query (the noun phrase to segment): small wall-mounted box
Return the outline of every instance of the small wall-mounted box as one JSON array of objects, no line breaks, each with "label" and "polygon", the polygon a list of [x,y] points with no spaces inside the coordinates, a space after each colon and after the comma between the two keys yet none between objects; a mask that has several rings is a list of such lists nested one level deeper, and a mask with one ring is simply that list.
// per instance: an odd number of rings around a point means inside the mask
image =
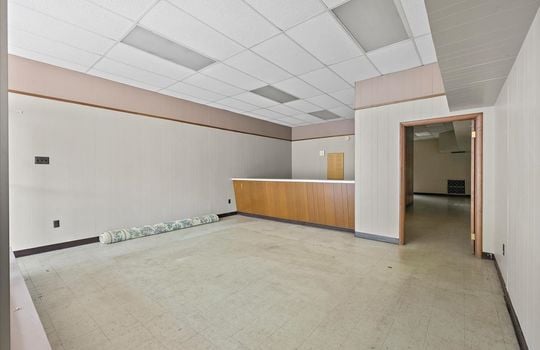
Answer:
[{"label": "small wall-mounted box", "polygon": [[320,150],[319,152],[319,156],[324,157],[325,155],[325,150]]},{"label": "small wall-mounted box", "polygon": [[39,165],[49,164],[49,157],[43,156],[35,156],[35,164],[41,164]]}]

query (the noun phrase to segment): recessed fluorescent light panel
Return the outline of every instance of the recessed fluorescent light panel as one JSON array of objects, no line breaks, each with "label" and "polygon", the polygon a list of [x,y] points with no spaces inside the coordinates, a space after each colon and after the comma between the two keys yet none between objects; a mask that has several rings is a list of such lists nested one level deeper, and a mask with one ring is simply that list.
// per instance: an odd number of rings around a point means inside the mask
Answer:
[{"label": "recessed fluorescent light panel", "polygon": [[215,62],[215,61],[193,51],[176,43],[138,26],[137,26],[121,41],[124,43],[131,46],[164,59],[197,71]]},{"label": "recessed fluorescent light panel", "polygon": [[406,31],[402,20],[395,5],[394,0],[352,0],[332,10],[343,24],[366,51],[370,51],[408,39],[408,35]]},{"label": "recessed fluorescent light panel", "polygon": [[266,86],[250,91],[253,93],[274,101],[281,103],[292,102],[290,101],[298,100],[298,98],[272,86]]},{"label": "recessed fluorescent light panel", "polygon": [[319,118],[325,120],[339,119],[341,117],[339,116],[326,110],[319,110],[321,111],[317,111],[309,113],[311,115]]}]

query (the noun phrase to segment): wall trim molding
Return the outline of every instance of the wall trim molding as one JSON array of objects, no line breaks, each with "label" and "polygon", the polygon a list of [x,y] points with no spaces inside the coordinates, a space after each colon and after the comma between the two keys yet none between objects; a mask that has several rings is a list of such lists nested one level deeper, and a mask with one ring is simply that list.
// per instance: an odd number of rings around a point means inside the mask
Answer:
[{"label": "wall trim molding", "polygon": [[21,257],[43,253],[58,250],[89,244],[95,243],[99,242],[99,236],[94,236],[96,237],[92,237],[70,241],[58,243],[42,246],[31,248],[14,251],[13,253],[16,258]]},{"label": "wall trim molding", "polygon": [[222,218],[223,218],[236,215],[239,213],[236,211],[232,211],[234,212],[230,212],[219,214],[216,215],[221,219]]},{"label": "wall trim molding", "polygon": [[517,315],[514,308],[503,277],[499,266],[496,258],[493,254],[493,259],[499,280],[504,294],[504,298],[514,329],[519,345],[521,350],[527,350],[529,349],[525,338]]},{"label": "wall trim molding", "polygon": [[238,215],[255,218],[267,220],[280,222],[298,225],[314,227],[319,228],[332,230],[344,232],[349,233],[354,233],[354,230],[346,228],[318,224],[314,223],[310,223],[301,221],[291,220],[261,215],[241,212],[238,212]]},{"label": "wall trim molding", "polygon": [[350,136],[348,137],[353,137],[356,135],[353,133],[345,133],[347,134],[337,135],[321,136],[304,138],[294,139],[290,141],[292,142],[303,141],[321,139],[327,139],[332,138],[345,137]]},{"label": "wall trim molding", "polygon": [[456,197],[469,197],[472,195],[468,194],[456,194],[442,193],[438,193],[420,192],[414,192],[415,195],[422,195],[433,196],[437,196]]},{"label": "wall trim molding", "polygon": [[369,233],[359,232],[360,231],[355,231],[355,237],[370,240],[399,245],[399,238],[397,238],[385,236]]}]

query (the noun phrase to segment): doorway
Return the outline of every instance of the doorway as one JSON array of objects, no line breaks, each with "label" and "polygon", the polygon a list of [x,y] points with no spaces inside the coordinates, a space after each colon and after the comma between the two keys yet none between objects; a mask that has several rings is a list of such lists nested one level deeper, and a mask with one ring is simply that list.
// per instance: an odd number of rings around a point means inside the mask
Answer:
[{"label": "doorway", "polygon": [[[401,123],[400,130],[400,225],[399,230],[400,244],[406,244],[407,240],[406,223],[406,218],[407,206],[412,204],[414,200],[414,170],[413,172],[414,153],[412,147],[414,147],[414,130],[431,125],[443,125],[449,123],[456,123],[462,121],[469,121],[471,130],[470,135],[470,183],[468,184],[470,195],[470,230],[471,250],[474,255],[478,257],[482,257],[482,192],[483,188],[482,184],[483,174],[482,168],[483,164],[482,156],[483,144],[483,116],[480,112],[479,114],[472,114],[405,122]],[[448,181],[447,186],[447,194],[453,191],[461,191],[465,190],[465,184],[461,182],[464,179],[450,179],[455,181]]]},{"label": "doorway", "polygon": [[328,153],[327,158],[327,180],[344,180],[344,153]]}]

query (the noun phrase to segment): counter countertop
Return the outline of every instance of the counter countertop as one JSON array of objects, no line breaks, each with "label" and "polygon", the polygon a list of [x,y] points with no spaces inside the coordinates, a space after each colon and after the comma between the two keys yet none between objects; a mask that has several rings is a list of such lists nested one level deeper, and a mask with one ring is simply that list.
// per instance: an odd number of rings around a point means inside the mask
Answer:
[{"label": "counter countertop", "polygon": [[233,182],[234,180],[243,181],[253,181],[276,182],[297,182],[320,183],[336,183],[353,184],[356,182],[353,180],[328,180],[306,179],[274,179],[252,178],[232,178]]}]

